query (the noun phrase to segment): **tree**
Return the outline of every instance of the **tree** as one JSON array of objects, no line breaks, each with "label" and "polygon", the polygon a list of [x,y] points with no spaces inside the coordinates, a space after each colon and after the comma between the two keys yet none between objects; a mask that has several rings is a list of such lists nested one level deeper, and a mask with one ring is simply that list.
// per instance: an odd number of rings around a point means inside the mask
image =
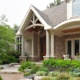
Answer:
[{"label": "tree", "polygon": [[10,26],[5,23],[6,18],[4,17],[3,19],[3,16],[0,22],[0,62],[2,62],[5,58],[6,57],[8,52],[14,48],[15,36],[14,30],[11,28],[10,27]]},{"label": "tree", "polygon": [[6,23],[7,21],[8,23],[8,18],[7,20],[6,15],[2,14],[4,15],[0,16],[0,25],[2,25]]},{"label": "tree", "polygon": [[63,2],[60,0],[53,0],[55,1],[51,3],[46,7],[49,8],[62,4],[61,3]]},{"label": "tree", "polygon": [[14,23],[14,28],[12,29],[16,32],[15,33],[19,30],[19,26],[15,24]]}]

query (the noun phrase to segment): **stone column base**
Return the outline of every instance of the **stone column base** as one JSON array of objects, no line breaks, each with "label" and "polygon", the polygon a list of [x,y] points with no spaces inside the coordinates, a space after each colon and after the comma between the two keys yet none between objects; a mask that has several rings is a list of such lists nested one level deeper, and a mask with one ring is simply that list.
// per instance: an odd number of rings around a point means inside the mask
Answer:
[{"label": "stone column base", "polygon": [[20,63],[22,63],[22,62],[27,60],[27,56],[20,56],[19,59],[20,59]]},{"label": "stone column base", "polygon": [[37,61],[35,62],[39,61],[39,57],[37,56],[33,56],[35,57],[31,57],[31,61]]},{"label": "stone column base", "polygon": [[46,60],[50,58],[56,59],[56,57],[47,56],[43,56],[44,60]]},{"label": "stone column base", "polygon": [[50,58],[49,56],[43,56],[44,60],[46,60]]}]

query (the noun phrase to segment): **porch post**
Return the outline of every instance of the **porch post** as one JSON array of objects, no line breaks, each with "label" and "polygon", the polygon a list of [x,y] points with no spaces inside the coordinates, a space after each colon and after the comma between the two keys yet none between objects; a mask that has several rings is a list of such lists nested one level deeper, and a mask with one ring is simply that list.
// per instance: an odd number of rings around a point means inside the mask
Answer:
[{"label": "porch post", "polygon": [[50,56],[49,57],[50,51],[50,46],[49,41],[50,43],[49,36],[49,32],[50,31],[46,30],[46,57],[49,58]]},{"label": "porch post", "polygon": [[75,55],[74,57],[74,40],[72,40],[71,51],[71,56],[74,60]]},{"label": "porch post", "polygon": [[32,60],[34,56],[34,32],[32,32]]},{"label": "porch post", "polygon": [[22,54],[21,55],[22,57],[25,56],[25,43],[23,35],[22,38]]},{"label": "porch post", "polygon": [[55,32],[51,31],[51,57],[54,57],[54,33]]}]

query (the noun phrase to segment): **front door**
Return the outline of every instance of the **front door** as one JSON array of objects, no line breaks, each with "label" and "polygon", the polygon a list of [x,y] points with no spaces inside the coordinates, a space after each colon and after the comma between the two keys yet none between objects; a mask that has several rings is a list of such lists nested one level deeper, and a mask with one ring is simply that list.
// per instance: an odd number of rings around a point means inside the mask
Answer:
[{"label": "front door", "polygon": [[47,55],[46,54],[46,36],[41,38],[40,39],[40,60],[43,60],[43,56]]}]

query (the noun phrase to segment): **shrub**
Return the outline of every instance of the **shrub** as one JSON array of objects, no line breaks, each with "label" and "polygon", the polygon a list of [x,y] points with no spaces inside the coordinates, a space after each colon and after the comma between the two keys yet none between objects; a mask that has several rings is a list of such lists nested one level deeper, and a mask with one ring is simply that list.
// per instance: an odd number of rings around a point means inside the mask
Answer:
[{"label": "shrub", "polygon": [[43,71],[39,71],[35,74],[38,76],[46,76],[47,72]]},{"label": "shrub", "polygon": [[31,62],[27,61],[25,62],[23,62],[20,66],[18,70],[21,72],[24,72],[26,68],[27,69],[31,69],[35,64]]},{"label": "shrub", "polygon": [[75,68],[79,67],[80,69],[80,61],[74,60],[69,60],[55,59],[51,59],[53,58],[46,60],[43,61],[43,66],[47,67],[49,70],[54,71],[56,69],[60,71],[70,71],[72,69],[70,68]]},{"label": "shrub", "polygon": [[52,77],[56,76],[60,74],[60,72],[54,71],[55,72],[50,72],[49,71],[48,76],[52,76]]},{"label": "shrub", "polygon": [[70,75],[67,73],[62,73],[57,76],[57,80],[69,80],[70,79]]},{"label": "shrub", "polygon": [[78,77],[73,80],[80,80],[80,77]]},{"label": "shrub", "polygon": [[44,77],[40,80],[55,80],[55,78],[51,77]]},{"label": "shrub", "polygon": [[28,72],[23,75],[25,76],[29,76],[31,74]]},{"label": "shrub", "polygon": [[72,74],[72,76],[76,77],[80,77],[80,69],[78,68],[73,69],[70,73]]},{"label": "shrub", "polygon": [[30,73],[33,74],[37,72],[39,70],[40,66],[38,65],[34,65],[31,70]]},{"label": "shrub", "polygon": [[3,80],[1,76],[0,75],[0,80]]},{"label": "shrub", "polygon": [[48,68],[46,67],[42,67],[44,66],[40,67],[38,71],[42,71],[49,72]]}]

